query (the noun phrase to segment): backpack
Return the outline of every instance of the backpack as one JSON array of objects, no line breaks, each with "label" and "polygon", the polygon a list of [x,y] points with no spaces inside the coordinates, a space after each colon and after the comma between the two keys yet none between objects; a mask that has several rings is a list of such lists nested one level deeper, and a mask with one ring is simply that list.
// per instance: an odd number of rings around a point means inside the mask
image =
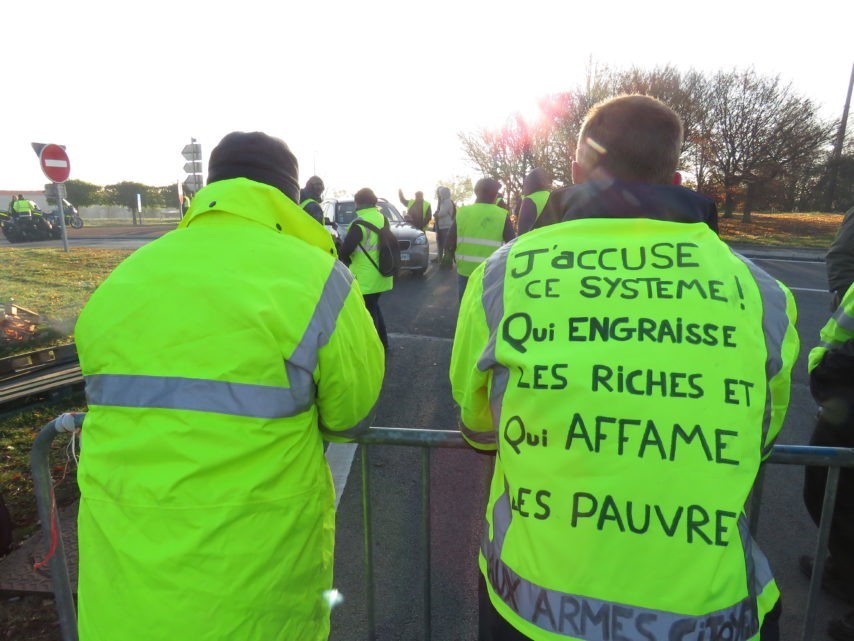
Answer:
[{"label": "backpack", "polygon": [[400,266],[400,250],[398,241],[392,232],[387,219],[384,219],[382,230],[361,218],[357,218],[352,222],[378,235],[379,263],[378,265],[359,242],[359,246],[370,261],[382,276],[397,276]]}]

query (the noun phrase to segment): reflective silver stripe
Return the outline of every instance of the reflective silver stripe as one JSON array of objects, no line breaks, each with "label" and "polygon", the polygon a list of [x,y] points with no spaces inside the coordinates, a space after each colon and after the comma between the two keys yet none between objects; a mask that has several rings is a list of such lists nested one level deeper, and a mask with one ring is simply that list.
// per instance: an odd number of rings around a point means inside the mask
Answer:
[{"label": "reflective silver stripe", "polygon": [[[613,641],[617,639],[688,639],[690,634],[705,630],[722,632],[728,641],[745,641],[755,636],[759,630],[755,594],[761,591],[771,579],[769,570],[766,576],[762,571],[753,574],[755,590],[742,600],[728,607],[701,615],[691,615],[645,608],[547,589],[524,579],[501,559],[501,550],[512,516],[506,488],[493,507],[493,535],[490,541],[488,524],[484,528],[482,551],[486,561],[488,582],[499,598],[521,618],[546,631],[566,635],[585,641]],[[758,568],[762,562],[767,569],[767,560],[751,556],[751,562]]]},{"label": "reflective silver stripe", "polygon": [[755,265],[748,259],[734,252],[735,255],[747,265],[758,287],[762,303],[762,324],[766,347],[766,360],[765,364],[766,382],[765,402],[762,427],[762,443],[766,444],[767,436],[770,428],[772,413],[771,381],[781,370],[783,366],[783,358],[782,353],[786,332],[790,324],[790,320],[787,313],[787,298],[780,284],[766,272]]},{"label": "reflective silver stripe", "polygon": [[342,263],[336,261],[324,287],[314,312],[299,343],[285,364],[289,387],[271,386],[203,379],[116,374],[96,374],[85,377],[87,401],[94,405],[203,411],[256,418],[283,418],[298,415],[308,410],[314,402],[315,392],[313,373],[317,366],[319,349],[326,345],[335,327],[339,313],[350,290],[352,275]]},{"label": "reflective silver stripe", "polygon": [[353,277],[349,269],[340,262],[336,260],[326,282],[311,319],[299,343],[292,354],[284,361],[290,388],[296,398],[303,401],[299,411],[306,411],[314,401],[315,389],[313,374],[317,366],[319,350],[327,344],[335,328],[339,314],[350,291]]},{"label": "reflective silver stripe", "polygon": [[510,249],[513,243],[504,246],[492,254],[484,270],[482,302],[489,331],[489,340],[476,365],[481,372],[492,368],[492,378],[490,394],[490,405],[495,431],[499,429],[500,418],[504,395],[509,381],[509,370],[496,359],[496,342],[504,312],[504,290],[506,266]]},{"label": "reflective silver stripe", "polygon": [[846,311],[841,304],[833,316],[833,318],[839,327],[850,332],[854,332],[854,318],[847,314]]},{"label": "reflective silver stripe", "polygon": [[298,404],[288,388],[176,377],[156,377],[150,376],[99,374],[84,377],[88,404],[128,407],[203,411],[256,418],[279,418],[296,415],[302,411],[297,409]]},{"label": "reflective silver stripe", "polygon": [[476,431],[469,428],[462,424],[460,426],[460,430],[464,437],[475,443],[486,445],[492,445],[496,443],[496,433],[494,430],[489,432]]},{"label": "reflective silver stripe", "polygon": [[502,245],[502,241],[489,240],[487,239],[472,237],[459,237],[457,240],[458,244],[467,243],[475,245],[480,245],[492,247],[499,247]]},{"label": "reflective silver stripe", "polygon": [[755,599],[774,578],[768,560],[751,536],[749,529],[749,522],[745,514],[741,514],[738,523],[739,532],[745,556],[745,564],[748,596]]},{"label": "reflective silver stripe", "polygon": [[487,260],[487,257],[479,256],[474,256],[458,254],[455,254],[455,257],[458,262],[462,260],[463,261],[474,262],[479,263]]}]

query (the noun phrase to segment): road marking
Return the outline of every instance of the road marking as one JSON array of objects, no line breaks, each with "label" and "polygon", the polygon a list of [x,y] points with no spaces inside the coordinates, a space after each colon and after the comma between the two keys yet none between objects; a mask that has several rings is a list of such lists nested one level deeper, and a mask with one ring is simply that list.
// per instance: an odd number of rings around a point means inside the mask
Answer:
[{"label": "road marking", "polygon": [[825,261],[821,259],[809,259],[787,258],[764,258],[755,256],[750,259],[754,261],[773,262],[782,262],[786,263],[793,262],[800,262],[816,264],[821,264]]},{"label": "road marking", "polygon": [[792,291],[813,292],[817,293],[830,294],[827,290],[821,289],[804,288],[792,287],[788,287]]},{"label": "road marking", "polygon": [[451,337],[443,337],[423,335],[399,333],[388,333],[389,338],[404,339],[415,339],[433,341],[450,342],[452,343],[454,339]]},{"label": "road marking", "polygon": [[335,491],[335,506],[336,512],[347,481],[355,453],[358,446],[356,443],[330,443],[325,452],[326,459],[332,474]]}]

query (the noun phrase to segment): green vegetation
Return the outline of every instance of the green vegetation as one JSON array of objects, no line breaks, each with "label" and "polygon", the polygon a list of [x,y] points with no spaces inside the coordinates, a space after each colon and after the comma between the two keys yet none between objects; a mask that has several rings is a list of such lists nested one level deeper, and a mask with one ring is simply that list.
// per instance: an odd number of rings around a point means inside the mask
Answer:
[{"label": "green vegetation", "polygon": [[24,308],[37,312],[42,316],[34,338],[26,342],[0,343],[0,357],[33,349],[68,342],[80,309],[97,286],[121,260],[130,254],[132,250],[111,250],[75,248],[66,253],[53,248],[26,248],[0,247],[0,305],[12,301]]}]

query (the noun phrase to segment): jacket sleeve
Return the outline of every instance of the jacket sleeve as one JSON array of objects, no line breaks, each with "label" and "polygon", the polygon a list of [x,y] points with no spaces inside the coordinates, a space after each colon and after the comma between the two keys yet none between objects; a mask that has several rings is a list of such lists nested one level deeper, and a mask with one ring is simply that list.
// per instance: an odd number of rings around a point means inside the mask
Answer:
[{"label": "jacket sleeve", "polygon": [[489,341],[489,330],[482,302],[484,264],[480,264],[469,279],[460,309],[453,346],[450,368],[450,378],[453,398],[460,411],[460,430],[465,440],[473,447],[480,450],[493,451],[498,448],[489,402],[489,390],[491,382],[491,370],[479,369],[478,362]]},{"label": "jacket sleeve", "polygon": [[821,330],[819,345],[812,349],[809,355],[808,368],[811,373],[822,360],[829,349],[837,348],[849,340],[854,339],[854,285],[851,285],[845,295],[836,311]]},{"label": "jacket sleeve", "polygon": [[796,328],[797,310],[794,298],[788,288],[778,281],[774,281],[784,297],[785,302],[780,308],[764,310],[766,341],[775,351],[779,349],[779,354],[768,354],[768,364],[778,363],[777,371],[768,370],[769,377],[767,382],[769,399],[767,401],[770,414],[763,438],[762,457],[767,458],[771,453],[773,445],[782,427],[789,405],[791,390],[791,372],[799,354],[800,344]]},{"label": "jacket sleeve", "polygon": [[518,234],[519,236],[531,230],[536,220],[536,206],[532,200],[528,197],[525,197],[522,201],[519,212],[517,226]]},{"label": "jacket sleeve", "polygon": [[332,332],[326,344],[320,348],[316,376],[316,404],[318,408],[320,430],[326,440],[340,442],[351,440],[363,432],[369,427],[381,388],[385,370],[384,351],[370,315],[365,307],[358,284],[343,265],[336,262],[334,280],[330,286],[340,288],[344,298]]},{"label": "jacket sleeve", "polygon": [[350,265],[350,257],[363,238],[361,225],[351,223],[348,230],[339,252],[339,259],[346,265]]}]

